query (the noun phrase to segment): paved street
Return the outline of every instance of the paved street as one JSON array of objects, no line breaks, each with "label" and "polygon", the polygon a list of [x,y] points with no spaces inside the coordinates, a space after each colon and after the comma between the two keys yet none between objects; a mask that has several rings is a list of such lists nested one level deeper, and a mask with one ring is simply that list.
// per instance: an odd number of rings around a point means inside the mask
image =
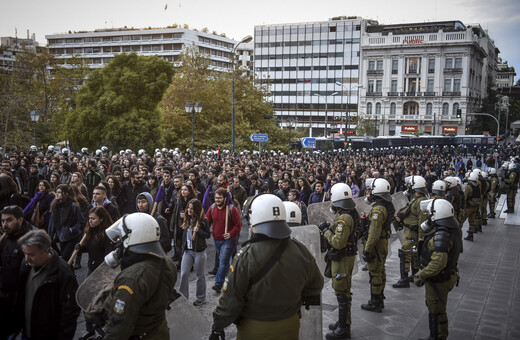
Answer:
[{"label": "paved street", "polygon": [[[506,213],[501,216],[505,218],[489,219],[483,233],[476,234],[474,242],[464,241],[464,252],[459,258],[460,284],[449,294],[448,309],[450,339],[520,339],[520,324],[517,319],[520,314],[520,248],[519,199],[517,198],[516,214],[507,218],[508,223],[517,223],[512,225],[505,224]],[[387,284],[385,290],[386,299],[384,313],[373,313],[360,310],[360,305],[369,299],[368,273],[360,270],[353,278],[352,339],[415,339],[428,335],[428,315],[424,297],[424,288],[418,288],[413,285],[408,289],[395,289],[390,286],[399,279],[399,262],[397,257],[398,241],[392,235],[391,244],[391,255],[387,262]],[[324,335],[328,330],[328,324],[337,319],[337,303],[329,281],[327,280],[322,294],[323,308],[323,327]],[[198,308],[208,321],[212,321],[212,312],[219,296],[210,289],[214,283],[214,276],[207,275],[207,304]],[[211,241],[208,247],[208,270],[213,267],[214,249]],[[195,300],[195,277],[193,272],[190,284],[190,301]],[[232,325],[226,329],[227,339],[235,339],[236,330]],[[240,243],[247,239],[248,227],[242,229]],[[79,320],[77,335],[85,328],[82,315]],[[505,210],[504,203],[505,196],[501,198],[497,211]],[[85,271],[83,267],[78,273],[78,280],[83,280]],[[465,236],[468,224],[463,227]]]}]

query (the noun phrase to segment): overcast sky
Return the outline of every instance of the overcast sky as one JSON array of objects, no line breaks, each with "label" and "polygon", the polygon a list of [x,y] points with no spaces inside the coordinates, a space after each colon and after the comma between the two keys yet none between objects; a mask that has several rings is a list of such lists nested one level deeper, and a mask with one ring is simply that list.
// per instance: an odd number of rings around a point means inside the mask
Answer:
[{"label": "overcast sky", "polygon": [[325,21],[335,16],[361,16],[365,18],[378,20],[382,24],[450,20],[461,20],[464,24],[479,23],[487,30],[501,52],[500,56],[520,72],[520,0],[366,0],[264,0],[250,1],[228,0],[72,0],[0,0],[0,36],[14,36],[16,28],[20,37],[26,37],[28,30],[36,35],[37,41],[42,45],[46,44],[45,35],[64,32],[117,27],[163,27],[174,24],[187,24],[192,28],[200,29],[207,27],[210,31],[216,31],[238,40],[247,35],[254,35],[254,25],[318,21]]}]

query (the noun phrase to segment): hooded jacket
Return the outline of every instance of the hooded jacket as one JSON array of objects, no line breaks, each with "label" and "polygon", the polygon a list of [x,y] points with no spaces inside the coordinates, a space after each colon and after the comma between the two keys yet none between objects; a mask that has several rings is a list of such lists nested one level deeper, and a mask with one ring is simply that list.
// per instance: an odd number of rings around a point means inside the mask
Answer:
[{"label": "hooded jacket", "polygon": [[[171,245],[171,240],[169,231],[166,220],[160,213],[156,211],[153,216],[158,223],[160,228],[160,239],[159,241],[164,251],[167,253],[171,250],[172,246]],[[143,211],[144,213],[151,214],[153,207],[154,201],[150,193],[146,192],[141,192],[143,193],[138,194],[135,201],[136,209],[139,213],[139,209],[137,203],[139,197],[144,196],[148,203],[148,211]]]}]

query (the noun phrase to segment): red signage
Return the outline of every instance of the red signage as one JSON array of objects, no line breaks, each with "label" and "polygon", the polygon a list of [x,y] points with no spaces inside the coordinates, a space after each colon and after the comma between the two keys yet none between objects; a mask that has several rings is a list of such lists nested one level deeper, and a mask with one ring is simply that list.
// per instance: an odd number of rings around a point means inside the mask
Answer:
[{"label": "red signage", "polygon": [[402,125],[402,131],[409,132],[417,132],[418,130],[418,126]]},{"label": "red signage", "polygon": [[442,128],[442,132],[445,133],[450,134],[457,133],[458,129],[458,127],[454,126],[443,126]]},{"label": "red signage", "polygon": [[420,44],[424,43],[423,39],[413,39],[405,38],[402,42],[402,44]]}]

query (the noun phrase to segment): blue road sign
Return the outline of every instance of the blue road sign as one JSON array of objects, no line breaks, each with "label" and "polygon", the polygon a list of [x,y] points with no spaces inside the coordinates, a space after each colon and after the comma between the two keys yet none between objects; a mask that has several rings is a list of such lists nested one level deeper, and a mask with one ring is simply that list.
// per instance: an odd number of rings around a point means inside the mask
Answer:
[{"label": "blue road sign", "polygon": [[268,140],[268,134],[251,134],[250,136],[250,140],[254,142],[267,142]]},{"label": "blue road sign", "polygon": [[312,138],[308,137],[302,139],[301,143],[304,148],[316,148],[316,138]]}]

